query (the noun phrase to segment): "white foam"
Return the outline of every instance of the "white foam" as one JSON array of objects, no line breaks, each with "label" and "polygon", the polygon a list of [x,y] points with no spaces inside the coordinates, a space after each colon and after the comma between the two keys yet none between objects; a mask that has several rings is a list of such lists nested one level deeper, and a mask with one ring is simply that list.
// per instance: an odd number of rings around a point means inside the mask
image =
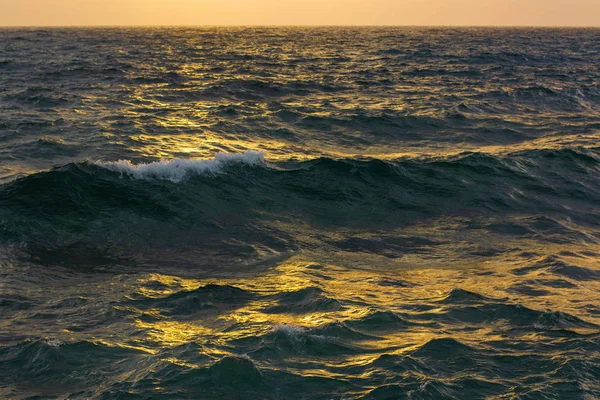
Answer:
[{"label": "white foam", "polygon": [[307,330],[305,327],[287,324],[280,324],[282,325],[277,325],[273,328],[275,332],[280,332],[286,335],[292,339],[298,340],[299,337],[305,334],[306,334]]},{"label": "white foam", "polygon": [[54,348],[59,348],[62,344],[61,340],[55,339],[44,338],[44,342],[50,346]]},{"label": "white foam", "polygon": [[252,165],[262,164],[264,161],[264,153],[256,151],[247,151],[243,153],[217,153],[214,159],[210,160],[195,160],[177,159],[157,161],[145,164],[134,164],[128,160],[121,160],[114,162],[95,162],[96,165],[137,179],[149,179],[168,180],[174,182],[179,182],[185,178],[187,174],[213,174],[221,172],[224,166],[238,163]]}]

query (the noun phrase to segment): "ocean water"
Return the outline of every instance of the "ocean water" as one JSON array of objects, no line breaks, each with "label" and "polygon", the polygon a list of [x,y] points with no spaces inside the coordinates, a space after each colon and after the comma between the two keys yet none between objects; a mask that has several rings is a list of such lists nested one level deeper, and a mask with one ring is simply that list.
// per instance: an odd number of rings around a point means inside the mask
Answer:
[{"label": "ocean water", "polygon": [[98,29],[0,29],[0,399],[598,399],[600,389],[600,30],[356,28],[124,28]]}]

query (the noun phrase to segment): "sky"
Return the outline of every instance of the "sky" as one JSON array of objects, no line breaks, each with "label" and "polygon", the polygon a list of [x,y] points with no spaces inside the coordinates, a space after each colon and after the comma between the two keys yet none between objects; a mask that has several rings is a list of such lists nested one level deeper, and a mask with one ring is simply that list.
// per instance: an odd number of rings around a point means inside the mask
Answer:
[{"label": "sky", "polygon": [[0,0],[0,26],[68,26],[111,25],[450,25],[485,26],[498,25],[519,26],[600,26],[600,0]]}]

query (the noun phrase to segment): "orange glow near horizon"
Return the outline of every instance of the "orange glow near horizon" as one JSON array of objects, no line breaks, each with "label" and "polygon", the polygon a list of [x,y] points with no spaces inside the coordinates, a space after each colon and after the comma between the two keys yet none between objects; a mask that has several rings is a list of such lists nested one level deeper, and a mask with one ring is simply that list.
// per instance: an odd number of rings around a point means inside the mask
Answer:
[{"label": "orange glow near horizon", "polygon": [[104,25],[401,25],[534,26],[600,26],[600,1],[596,0],[396,0],[17,0],[0,0],[0,26],[81,26]]}]

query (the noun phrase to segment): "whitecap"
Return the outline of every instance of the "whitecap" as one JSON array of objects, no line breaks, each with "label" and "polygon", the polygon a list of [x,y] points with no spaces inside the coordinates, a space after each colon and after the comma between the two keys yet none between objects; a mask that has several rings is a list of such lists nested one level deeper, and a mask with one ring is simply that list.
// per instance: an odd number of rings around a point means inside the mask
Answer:
[{"label": "whitecap", "polygon": [[247,151],[243,153],[224,153],[220,152],[216,154],[214,159],[204,160],[173,159],[169,160],[162,160],[149,163],[134,164],[129,160],[122,160],[111,162],[104,162],[98,161],[94,163],[99,166],[131,177],[137,179],[149,179],[168,180],[174,182],[179,182],[185,178],[188,174],[213,174],[221,172],[226,165],[237,164],[257,165],[263,163],[265,154],[258,151]]}]

